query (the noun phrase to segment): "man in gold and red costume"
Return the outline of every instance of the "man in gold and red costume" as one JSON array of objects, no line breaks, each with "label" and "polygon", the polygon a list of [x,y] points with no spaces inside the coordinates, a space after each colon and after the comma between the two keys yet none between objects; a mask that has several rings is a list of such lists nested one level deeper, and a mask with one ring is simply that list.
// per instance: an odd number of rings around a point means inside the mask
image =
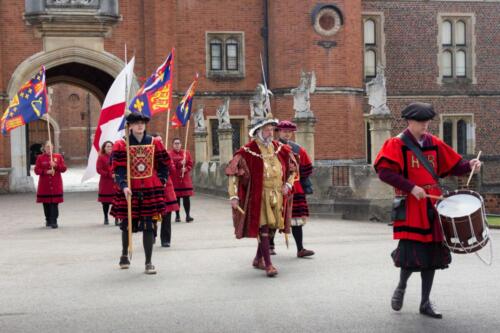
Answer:
[{"label": "man in gold and red costume", "polygon": [[278,230],[287,234],[290,233],[293,187],[297,174],[298,167],[289,146],[273,140],[274,128],[278,123],[269,113],[267,117],[254,119],[251,129],[249,133],[253,140],[238,150],[227,167],[226,173],[229,177],[228,190],[233,211],[233,219],[236,238],[240,239],[245,237],[258,239],[257,253],[253,261],[253,266],[266,271],[267,276],[271,277],[276,275],[278,271],[272,264],[269,249],[269,235],[272,230]]}]

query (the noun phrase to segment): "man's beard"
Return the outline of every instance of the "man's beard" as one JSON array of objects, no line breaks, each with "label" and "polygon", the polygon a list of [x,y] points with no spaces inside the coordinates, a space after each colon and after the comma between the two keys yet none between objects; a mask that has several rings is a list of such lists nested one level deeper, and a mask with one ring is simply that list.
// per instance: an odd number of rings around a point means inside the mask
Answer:
[{"label": "man's beard", "polygon": [[271,136],[264,138],[262,135],[262,131],[258,131],[257,136],[261,141],[263,144],[267,146],[271,144],[273,140],[273,137]]}]

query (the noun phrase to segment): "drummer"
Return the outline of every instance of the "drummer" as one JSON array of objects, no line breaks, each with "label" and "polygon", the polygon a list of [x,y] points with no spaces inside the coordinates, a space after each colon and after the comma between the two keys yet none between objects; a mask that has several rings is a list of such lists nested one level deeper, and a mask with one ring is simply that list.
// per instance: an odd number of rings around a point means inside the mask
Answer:
[{"label": "drummer", "polygon": [[431,104],[416,102],[408,105],[402,112],[402,118],[407,119],[407,128],[403,133],[386,141],[378,154],[374,163],[375,170],[382,181],[394,187],[398,198],[406,198],[405,206],[402,211],[403,216],[400,216],[393,221],[393,238],[399,240],[397,248],[391,254],[395,266],[400,268],[400,278],[399,283],[392,296],[391,303],[393,310],[397,311],[401,310],[408,279],[413,272],[420,272],[422,281],[420,313],[433,318],[443,318],[429,299],[433,282],[435,270],[447,268],[451,261],[451,255],[449,249],[444,245],[442,232],[437,219],[437,213],[434,207],[435,201],[426,195],[441,196],[441,191],[437,182],[408,146],[404,144],[402,135],[406,136],[423,154],[430,164],[437,175],[441,178],[450,175],[463,175],[468,173],[473,169],[478,173],[482,164],[476,159],[467,161],[440,139],[428,133],[429,124],[436,114]]}]

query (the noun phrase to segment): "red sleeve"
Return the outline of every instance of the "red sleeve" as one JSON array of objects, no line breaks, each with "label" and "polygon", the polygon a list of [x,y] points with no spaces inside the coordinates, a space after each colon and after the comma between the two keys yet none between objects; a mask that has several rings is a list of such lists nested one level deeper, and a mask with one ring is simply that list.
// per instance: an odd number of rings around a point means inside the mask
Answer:
[{"label": "red sleeve", "polygon": [[444,142],[437,137],[433,136],[433,140],[435,144],[438,148],[438,172],[440,177],[444,177],[450,174],[452,171],[459,163],[463,158],[449,146]]},{"label": "red sleeve", "polygon": [[397,172],[401,173],[404,167],[404,163],[402,151],[402,141],[398,138],[389,138],[384,144],[378,154],[373,164],[376,171],[378,173],[379,168],[382,167],[390,169]]},{"label": "red sleeve", "polygon": [[56,166],[57,171],[61,172],[62,173],[66,171],[67,169],[66,165],[65,164],[64,159],[62,155],[58,155],[58,162]]},{"label": "red sleeve", "polygon": [[187,172],[191,171],[193,167],[193,161],[191,155],[189,151],[186,151],[186,166],[185,164],[186,170]]},{"label": "red sleeve", "polygon": [[35,167],[34,171],[36,175],[41,175],[46,173],[44,171],[48,170],[49,169],[42,166],[42,160],[43,154],[39,154],[36,160]]},{"label": "red sleeve", "polygon": [[104,156],[102,154],[98,159],[96,165],[96,170],[99,175],[106,177],[111,175],[109,168],[109,163],[106,163],[106,158],[102,157]]},{"label": "red sleeve", "polygon": [[127,164],[126,144],[124,140],[119,140],[114,143],[112,153],[112,171],[115,172],[115,168],[122,167],[126,168]]},{"label": "red sleeve", "polygon": [[302,146],[299,151],[300,165],[299,167],[300,177],[305,178],[309,177],[312,173],[313,169],[312,162],[309,156],[306,151]]}]

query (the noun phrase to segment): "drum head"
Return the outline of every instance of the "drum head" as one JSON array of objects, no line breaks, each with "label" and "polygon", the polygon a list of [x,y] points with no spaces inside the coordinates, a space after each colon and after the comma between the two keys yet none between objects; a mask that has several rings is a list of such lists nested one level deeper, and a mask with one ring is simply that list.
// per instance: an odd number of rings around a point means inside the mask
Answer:
[{"label": "drum head", "polygon": [[470,215],[476,211],[481,208],[482,204],[479,198],[473,195],[469,194],[456,194],[446,198],[439,202],[436,208],[438,212],[441,216],[445,216],[451,218],[455,218],[462,217]]}]

